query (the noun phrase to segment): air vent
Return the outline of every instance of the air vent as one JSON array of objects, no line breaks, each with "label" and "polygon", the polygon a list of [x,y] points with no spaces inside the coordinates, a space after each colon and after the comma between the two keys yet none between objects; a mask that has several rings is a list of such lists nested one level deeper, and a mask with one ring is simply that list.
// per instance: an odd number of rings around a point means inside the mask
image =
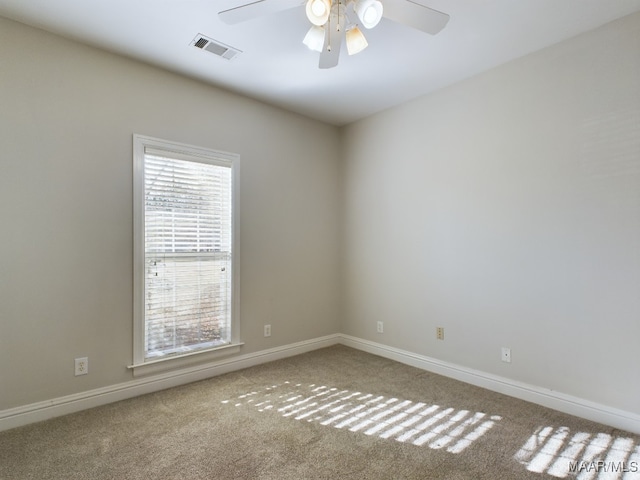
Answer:
[{"label": "air vent", "polygon": [[212,39],[200,34],[198,34],[190,44],[200,49],[205,50],[227,60],[232,60],[242,52],[235,48]]}]

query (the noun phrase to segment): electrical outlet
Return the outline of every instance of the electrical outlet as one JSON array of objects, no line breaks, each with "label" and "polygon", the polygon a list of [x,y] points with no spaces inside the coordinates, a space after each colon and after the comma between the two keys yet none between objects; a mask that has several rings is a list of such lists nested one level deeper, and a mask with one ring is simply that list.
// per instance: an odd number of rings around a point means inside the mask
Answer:
[{"label": "electrical outlet", "polygon": [[440,340],[444,340],[444,328],[442,327],[437,327],[436,334],[437,339]]},{"label": "electrical outlet", "polygon": [[270,337],[271,335],[271,326],[270,324],[266,324],[265,326],[264,324],[264,337]]},{"label": "electrical outlet", "polygon": [[501,359],[502,361],[507,363],[511,363],[511,352],[510,348],[506,347],[502,347],[501,352]]},{"label": "electrical outlet", "polygon": [[383,334],[382,333],[384,332],[383,323],[382,321],[378,321],[377,324],[377,333]]},{"label": "electrical outlet", "polygon": [[76,358],[75,361],[75,376],[85,375],[88,374],[88,359],[87,357],[84,357],[80,358]]}]

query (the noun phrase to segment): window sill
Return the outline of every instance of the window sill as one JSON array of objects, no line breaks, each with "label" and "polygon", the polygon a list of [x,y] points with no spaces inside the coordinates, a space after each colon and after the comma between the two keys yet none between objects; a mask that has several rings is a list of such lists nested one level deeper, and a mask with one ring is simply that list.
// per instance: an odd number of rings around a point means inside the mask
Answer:
[{"label": "window sill", "polygon": [[134,377],[142,376],[166,371],[220,358],[224,356],[239,353],[241,347],[245,343],[235,343],[190,353],[178,356],[174,356],[148,361],[144,363],[127,366],[127,368],[132,370]]}]

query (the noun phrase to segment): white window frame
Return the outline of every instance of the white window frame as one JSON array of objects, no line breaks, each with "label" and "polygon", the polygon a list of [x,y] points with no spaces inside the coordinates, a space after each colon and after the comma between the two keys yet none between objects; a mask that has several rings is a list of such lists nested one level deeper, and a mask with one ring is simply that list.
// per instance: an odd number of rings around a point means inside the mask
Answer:
[{"label": "white window frame", "polygon": [[[239,352],[242,344],[240,340],[239,307],[239,265],[239,185],[240,155],[135,134],[133,138],[133,200],[134,242],[133,249],[134,265],[133,364],[127,367],[133,370],[134,376],[144,375],[189,365],[196,362],[212,360],[220,356]],[[145,232],[144,183],[145,148],[164,151],[173,157],[227,166],[231,167],[232,195],[232,261],[231,340],[229,344],[145,361],[144,345],[145,337]]]}]

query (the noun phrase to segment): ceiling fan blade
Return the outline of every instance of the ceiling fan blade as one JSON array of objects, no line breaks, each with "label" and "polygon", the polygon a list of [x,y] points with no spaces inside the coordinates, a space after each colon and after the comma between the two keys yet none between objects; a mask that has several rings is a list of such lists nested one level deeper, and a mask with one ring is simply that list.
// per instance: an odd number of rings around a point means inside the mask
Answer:
[{"label": "ceiling fan blade", "polygon": [[332,68],[338,65],[339,58],[345,26],[345,16],[341,15],[338,17],[334,15],[331,15],[330,20],[324,28],[328,30],[325,34],[325,40],[323,50],[320,55],[319,64],[319,69],[325,69]]},{"label": "ceiling fan blade", "polygon": [[235,24],[263,16],[300,6],[304,4],[305,0],[257,0],[252,2],[219,12],[219,17],[224,23],[231,24]]},{"label": "ceiling fan blade", "polygon": [[433,35],[437,34],[445,27],[449,20],[450,16],[445,13],[432,9],[421,4],[410,0],[384,0],[384,11],[383,16],[388,19],[417,29]]}]

